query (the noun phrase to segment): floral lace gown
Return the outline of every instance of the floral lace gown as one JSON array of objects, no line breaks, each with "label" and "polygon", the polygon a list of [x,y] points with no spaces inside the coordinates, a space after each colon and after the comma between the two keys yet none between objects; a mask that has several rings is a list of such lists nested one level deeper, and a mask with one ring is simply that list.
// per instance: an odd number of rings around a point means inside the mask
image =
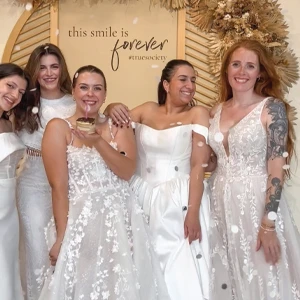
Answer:
[{"label": "floral lace gown", "polygon": [[210,232],[212,268],[211,293],[211,300],[300,300],[299,290],[300,286],[300,237],[289,210],[285,199],[281,199],[276,222],[276,230],[281,246],[281,259],[275,266],[266,263],[262,248],[256,252],[257,236],[264,211],[267,182],[266,154],[267,138],[266,132],[261,122],[261,113],[267,98],[259,104],[245,117],[229,131],[228,143],[229,147],[229,156],[226,155],[225,149],[221,140],[219,124],[222,105],[220,105],[211,124],[209,131],[209,142],[217,156],[218,165],[210,180],[211,196],[211,234]]},{"label": "floral lace gown", "polygon": [[[110,170],[96,149],[87,147],[77,148],[70,144],[67,149],[67,155],[69,174],[69,211],[67,227],[54,273],[51,267],[47,271],[47,278],[39,299],[44,300],[97,300],[169,300],[167,292],[158,262],[153,253],[152,246],[148,238],[147,227],[142,210],[138,204],[128,182],[121,179]],[[49,247],[54,243],[54,223],[52,219],[46,231]],[[116,143],[111,141],[111,145],[117,149]]]}]

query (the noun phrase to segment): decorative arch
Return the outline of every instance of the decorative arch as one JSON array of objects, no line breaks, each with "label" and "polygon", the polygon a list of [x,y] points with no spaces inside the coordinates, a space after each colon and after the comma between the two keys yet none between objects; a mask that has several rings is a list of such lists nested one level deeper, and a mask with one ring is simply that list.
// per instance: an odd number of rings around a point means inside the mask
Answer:
[{"label": "decorative arch", "polygon": [[25,10],[15,25],[9,37],[3,53],[2,62],[11,62],[19,65],[23,67],[25,66],[31,53],[38,45],[49,42],[57,45],[57,36],[56,32],[58,20],[58,13],[56,5],[45,4],[47,5],[40,5],[36,6],[30,11]]}]

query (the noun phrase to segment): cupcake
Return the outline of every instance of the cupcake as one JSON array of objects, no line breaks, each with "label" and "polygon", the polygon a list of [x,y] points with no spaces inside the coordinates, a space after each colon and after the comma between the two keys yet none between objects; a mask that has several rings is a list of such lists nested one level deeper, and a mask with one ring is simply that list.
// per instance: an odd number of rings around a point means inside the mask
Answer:
[{"label": "cupcake", "polygon": [[95,133],[95,119],[93,118],[89,118],[81,117],[76,120],[77,129],[87,132],[88,134],[92,134]]}]

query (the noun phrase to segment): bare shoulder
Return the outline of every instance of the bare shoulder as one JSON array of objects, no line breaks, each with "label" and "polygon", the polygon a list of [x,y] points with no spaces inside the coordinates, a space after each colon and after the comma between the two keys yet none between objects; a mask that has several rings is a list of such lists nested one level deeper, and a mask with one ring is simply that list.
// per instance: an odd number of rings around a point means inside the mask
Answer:
[{"label": "bare shoulder", "polygon": [[149,114],[149,113],[153,112],[159,107],[158,103],[152,101],[148,101],[138,106],[132,110],[131,111],[131,117],[133,121],[138,122],[142,122],[142,120],[147,116],[148,118]]},{"label": "bare shoulder", "polygon": [[193,106],[190,111],[194,114],[204,114],[204,115],[208,114],[208,109],[205,107],[201,105],[195,105],[197,106]]},{"label": "bare shoulder", "polygon": [[158,103],[157,103],[153,101],[150,101],[146,102],[138,106],[140,109],[154,109],[158,107],[159,106]]},{"label": "bare shoulder", "polygon": [[130,111],[130,115],[132,120],[136,122],[141,122],[141,121],[143,118],[143,114],[146,112],[152,111],[158,107],[158,105],[157,103],[152,101],[149,101],[144,103],[140,105],[139,105]]},{"label": "bare shoulder", "polygon": [[67,121],[60,118],[54,118],[50,120],[47,124],[47,126],[56,128],[59,127],[69,127]]},{"label": "bare shoulder", "polygon": [[209,112],[210,118],[213,118],[221,104],[219,103],[217,104],[216,104],[211,108]]},{"label": "bare shoulder", "polygon": [[193,116],[197,118],[197,117],[201,116],[199,117],[209,117],[209,112],[207,108],[203,106],[200,105],[192,107],[190,111]]},{"label": "bare shoulder", "polygon": [[65,120],[58,118],[53,118],[55,119],[51,119],[47,124],[46,129],[48,132],[56,132],[56,134],[61,134],[65,133],[69,130],[69,126],[67,122]]},{"label": "bare shoulder", "polygon": [[207,108],[203,106],[200,105],[192,107],[190,111],[192,115],[192,123],[194,124],[198,124],[209,127],[208,126],[209,124],[209,112]]}]

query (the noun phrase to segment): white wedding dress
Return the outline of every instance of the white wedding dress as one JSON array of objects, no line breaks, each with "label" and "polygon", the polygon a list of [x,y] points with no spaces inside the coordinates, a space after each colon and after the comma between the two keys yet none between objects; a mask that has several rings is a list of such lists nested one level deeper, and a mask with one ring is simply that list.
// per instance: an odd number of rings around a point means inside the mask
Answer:
[{"label": "white wedding dress", "polygon": [[20,219],[20,233],[21,237],[20,242],[21,280],[26,300],[37,300],[40,294],[43,280],[43,274],[49,261],[48,250],[44,237],[44,229],[49,222],[52,216],[52,208],[51,189],[48,182],[40,152],[43,135],[47,124],[51,119],[57,117],[66,118],[75,113],[75,103],[70,95],[66,95],[59,99],[54,99],[50,100],[42,98],[39,113],[41,123],[37,131],[30,133],[24,129],[17,133],[28,149],[24,169],[18,178],[17,185],[17,202]]},{"label": "white wedding dress", "polygon": [[0,287],[0,299],[7,300],[19,300],[23,299],[23,295],[21,287],[19,265],[19,223],[16,205],[16,167],[19,161],[24,154],[25,146],[14,133],[0,133],[0,217],[0,270],[1,274]]},{"label": "white wedding dress", "polygon": [[204,184],[204,189],[200,211],[200,219],[202,234],[202,242],[195,241],[190,245],[188,240],[184,238],[184,222],[188,206],[189,193],[190,159],[192,148],[192,137],[193,131],[207,138],[208,131],[206,127],[195,124],[183,125],[162,130],[157,130],[141,123],[134,123],[138,154],[137,170],[131,181],[131,186],[139,198],[140,203],[143,207],[144,211],[148,218],[150,229],[155,247],[165,279],[171,300],[199,300],[208,299],[209,277],[209,256],[208,245],[209,215],[209,203],[206,180]]},{"label": "white wedding dress", "polygon": [[220,134],[219,122],[222,109],[222,105],[220,105],[212,121],[209,131],[209,143],[216,154],[218,161],[217,168],[210,179],[211,197],[211,236],[210,234],[212,265],[211,300],[300,300],[300,235],[293,221],[292,215],[284,198],[280,200],[276,223],[276,230],[281,249],[281,258],[275,266],[266,262],[263,248],[256,252],[257,237],[265,206],[268,173],[266,167],[267,135],[261,121],[261,113],[267,98],[260,103],[236,125],[230,130],[228,138],[229,156],[227,156],[223,143],[219,138]]},{"label": "white wedding dress", "polygon": [[[110,170],[96,149],[84,146],[80,148],[74,147],[71,142],[67,149],[67,154],[69,177],[69,210],[66,230],[55,269],[51,266],[45,273],[46,281],[40,296],[39,300],[169,300],[167,290],[159,264],[148,236],[148,229],[143,212],[127,181],[121,179]],[[55,240],[55,228],[53,218],[47,228],[47,241],[50,249]],[[117,150],[117,144],[112,140],[109,144]]]}]

